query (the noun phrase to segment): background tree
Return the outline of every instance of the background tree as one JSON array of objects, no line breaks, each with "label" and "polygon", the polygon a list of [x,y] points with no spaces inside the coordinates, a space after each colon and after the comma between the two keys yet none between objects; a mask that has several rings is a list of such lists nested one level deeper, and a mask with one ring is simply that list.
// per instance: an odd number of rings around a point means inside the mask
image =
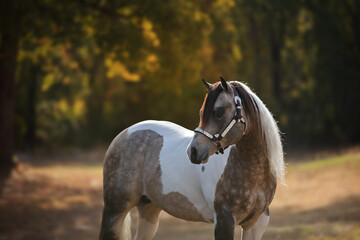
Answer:
[{"label": "background tree", "polygon": [[0,43],[0,68],[1,84],[0,109],[1,168],[10,170],[13,165],[12,157],[13,143],[16,149],[32,150],[65,148],[71,146],[89,146],[110,141],[118,132],[136,122],[146,119],[160,119],[172,121],[192,129],[198,122],[198,112],[204,93],[200,79],[205,78],[210,81],[217,81],[220,74],[230,80],[240,80],[248,83],[270,108],[278,120],[286,142],[290,146],[354,144],[360,142],[359,108],[354,107],[359,102],[360,76],[360,61],[359,4],[355,1],[295,1],[235,0],[197,1],[184,0],[167,2],[161,1],[107,1],[87,0],[75,1],[15,0],[1,2]]}]

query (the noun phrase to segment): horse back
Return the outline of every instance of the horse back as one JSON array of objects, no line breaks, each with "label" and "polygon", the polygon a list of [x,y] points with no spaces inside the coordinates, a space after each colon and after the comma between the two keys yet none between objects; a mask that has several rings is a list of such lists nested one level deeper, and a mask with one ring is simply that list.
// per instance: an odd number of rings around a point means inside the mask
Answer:
[{"label": "horse back", "polygon": [[106,154],[104,165],[104,197],[108,195],[114,198],[129,198],[132,202],[140,201],[141,197],[145,196],[161,208],[173,216],[187,220],[198,221],[211,221],[213,212],[205,200],[201,187],[201,182],[199,178],[200,166],[191,164],[186,154],[186,149],[194,133],[173,123],[156,121],[145,121],[132,126],[120,133],[112,142]]}]

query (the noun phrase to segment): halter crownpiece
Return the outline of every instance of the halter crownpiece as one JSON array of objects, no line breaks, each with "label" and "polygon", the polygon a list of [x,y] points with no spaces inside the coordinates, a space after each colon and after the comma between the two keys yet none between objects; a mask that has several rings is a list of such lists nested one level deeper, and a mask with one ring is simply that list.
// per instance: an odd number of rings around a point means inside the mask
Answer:
[{"label": "halter crownpiece", "polygon": [[218,152],[216,152],[217,155],[220,151],[220,153],[223,154],[225,149],[228,147],[227,145],[224,149],[221,144],[221,139],[225,137],[226,135],[235,124],[236,122],[243,123],[245,127],[244,133],[245,135],[246,129],[246,122],[241,113],[242,107],[242,103],[241,99],[236,90],[237,89],[233,89],[234,95],[234,99],[236,110],[236,111],[232,119],[222,132],[219,134],[215,134],[213,135],[204,130],[199,127],[194,130],[194,132],[200,133],[202,134],[211,140],[216,144],[218,148]]}]

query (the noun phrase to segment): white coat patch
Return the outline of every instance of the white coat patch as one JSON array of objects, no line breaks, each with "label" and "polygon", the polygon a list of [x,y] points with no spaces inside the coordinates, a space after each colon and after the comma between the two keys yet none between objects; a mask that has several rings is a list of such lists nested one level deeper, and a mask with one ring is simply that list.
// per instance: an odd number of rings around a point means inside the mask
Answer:
[{"label": "white coat patch", "polygon": [[[213,222],[215,192],[216,186],[224,170],[230,150],[230,147],[224,151],[224,155],[212,155],[209,160],[205,165],[200,165],[192,164],[188,158],[186,150],[194,134],[194,132],[173,123],[164,121],[155,121],[149,120],[131,126],[128,130],[128,134],[141,130],[151,130],[157,133],[163,137],[163,146],[161,150],[159,160],[162,173],[161,179],[163,186],[162,193],[165,195],[172,192],[178,192],[186,197],[195,207],[209,222]],[[202,166],[205,166],[204,172],[201,170]]]}]

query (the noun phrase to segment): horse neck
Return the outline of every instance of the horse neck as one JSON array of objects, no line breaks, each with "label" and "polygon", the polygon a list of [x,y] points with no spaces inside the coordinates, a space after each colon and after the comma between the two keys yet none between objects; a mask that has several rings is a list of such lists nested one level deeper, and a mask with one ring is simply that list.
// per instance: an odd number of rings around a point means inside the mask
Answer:
[{"label": "horse neck", "polygon": [[245,135],[244,135],[240,141],[236,145],[237,152],[239,155],[236,161],[240,161],[239,167],[241,168],[242,174],[248,181],[251,179],[255,182],[259,182],[272,180],[273,178],[271,173],[269,159],[266,153],[266,145],[262,139],[261,140],[262,135],[255,131],[250,131]]}]

